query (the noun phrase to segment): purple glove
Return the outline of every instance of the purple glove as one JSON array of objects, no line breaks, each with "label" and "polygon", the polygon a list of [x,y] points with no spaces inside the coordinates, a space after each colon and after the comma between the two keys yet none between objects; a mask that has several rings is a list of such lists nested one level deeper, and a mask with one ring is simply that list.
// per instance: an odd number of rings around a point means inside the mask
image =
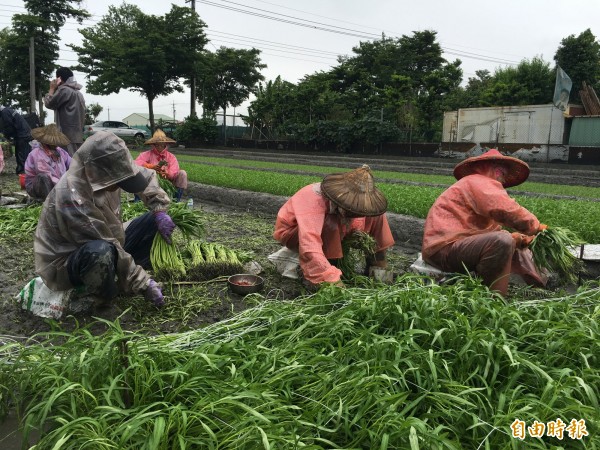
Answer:
[{"label": "purple glove", "polygon": [[153,303],[158,308],[163,307],[165,303],[161,288],[155,280],[149,279],[148,286],[144,292],[144,296],[146,300]]},{"label": "purple glove", "polygon": [[154,216],[158,231],[167,243],[171,244],[171,239],[170,237],[175,227],[174,223],[170,216],[164,211],[159,211],[155,213],[154,212]]}]

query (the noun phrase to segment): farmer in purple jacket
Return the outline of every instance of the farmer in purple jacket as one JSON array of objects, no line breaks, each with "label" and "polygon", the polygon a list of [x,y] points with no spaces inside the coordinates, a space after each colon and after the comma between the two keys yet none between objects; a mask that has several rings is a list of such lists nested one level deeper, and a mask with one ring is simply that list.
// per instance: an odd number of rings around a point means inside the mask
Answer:
[{"label": "farmer in purple jacket", "polygon": [[68,169],[70,165],[71,159],[69,155],[62,147],[66,148],[70,142],[68,138],[62,133],[58,129],[54,123],[49,125],[32,130],[32,149],[27,158],[25,165],[25,188],[28,194],[37,201],[44,201],[49,193]]}]

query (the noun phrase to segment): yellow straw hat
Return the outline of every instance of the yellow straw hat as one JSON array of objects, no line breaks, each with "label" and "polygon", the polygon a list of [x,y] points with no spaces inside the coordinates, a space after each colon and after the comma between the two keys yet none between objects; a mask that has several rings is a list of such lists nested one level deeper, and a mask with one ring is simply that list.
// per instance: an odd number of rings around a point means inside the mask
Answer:
[{"label": "yellow straw hat", "polygon": [[328,199],[341,208],[354,214],[360,217],[371,216],[377,216],[386,212],[387,208],[387,200],[381,191],[375,187],[374,180],[368,165],[363,166],[350,172],[338,174],[331,174],[326,176],[321,183],[321,191]]},{"label": "yellow straw hat", "polygon": [[502,155],[497,149],[492,149],[479,156],[469,158],[456,165],[453,172],[456,179],[459,180],[465,176],[473,174],[476,167],[483,162],[493,162],[506,168],[508,172],[502,185],[506,188],[518,185],[522,183],[528,178],[530,170],[528,164],[514,157],[506,156]]},{"label": "yellow straw hat", "polygon": [[149,145],[161,143],[165,144],[176,143],[176,141],[166,136],[166,135],[161,129],[157,129],[154,133],[152,137],[145,142],[145,145]]},{"label": "yellow straw hat", "polygon": [[32,129],[31,132],[32,137],[39,142],[44,144],[62,147],[66,147],[70,144],[70,140],[61,132],[57,128],[56,124],[53,123],[46,126]]}]

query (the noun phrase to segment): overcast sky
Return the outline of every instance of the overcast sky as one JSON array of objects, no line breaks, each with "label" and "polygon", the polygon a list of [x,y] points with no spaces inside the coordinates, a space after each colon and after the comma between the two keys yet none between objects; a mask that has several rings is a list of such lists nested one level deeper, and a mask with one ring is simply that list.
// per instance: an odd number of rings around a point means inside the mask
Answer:
[{"label": "overcast sky", "polygon": [[[507,0],[500,2],[481,0],[421,0],[415,1],[393,0],[234,0],[196,0],[196,10],[207,26],[206,31],[210,42],[207,46],[211,51],[221,46],[260,49],[262,61],[268,66],[262,73],[268,81],[279,75],[287,81],[296,82],[307,74],[327,70],[336,64],[336,55],[351,55],[352,47],[365,40],[374,39],[384,33],[389,36],[411,35],[413,31],[430,30],[436,31],[447,61],[461,59],[465,82],[477,70],[486,69],[492,72],[497,68],[539,56],[554,66],[553,57],[562,39],[590,28],[596,37],[600,37],[600,1],[596,0]],[[138,94],[125,91],[108,96],[96,96],[85,92],[85,74],[75,72],[77,79],[83,85],[86,103],[99,103],[104,109],[99,119],[121,120],[131,113],[148,113],[147,100]],[[158,98],[154,101],[154,111],[180,120],[189,115],[191,95],[187,92]],[[77,30],[82,27],[70,20],[61,32],[61,52],[58,64],[69,66],[76,64],[76,55],[65,44],[80,44],[81,36]],[[191,6],[183,0],[128,0],[148,14],[163,15],[170,10],[171,4]],[[108,6],[121,4],[106,0],[89,0],[82,5],[93,15],[83,26],[94,26],[108,11]],[[0,26],[10,26],[11,14],[25,12],[22,0],[4,0],[0,6]],[[236,112],[245,112],[243,105]],[[318,28],[338,31],[325,31]]]}]

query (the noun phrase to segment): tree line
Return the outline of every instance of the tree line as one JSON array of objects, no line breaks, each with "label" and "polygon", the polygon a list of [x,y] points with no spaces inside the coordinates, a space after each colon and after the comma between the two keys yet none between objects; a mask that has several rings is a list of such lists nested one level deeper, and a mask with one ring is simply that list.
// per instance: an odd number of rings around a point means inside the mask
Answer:
[{"label": "tree line", "polygon": [[[555,65],[561,66],[573,80],[571,102],[577,102],[579,89],[583,81],[596,88],[600,87],[600,45],[590,29],[568,36],[562,40],[553,58],[554,65],[538,57],[521,61],[518,65],[489,71],[479,70],[463,84],[462,60],[446,61],[435,31],[425,30],[398,37],[383,36],[378,40],[359,42],[348,56],[341,56],[330,70],[309,74],[295,84],[278,78],[266,81],[260,71],[265,68],[258,49],[245,50],[222,47],[212,52],[207,50],[206,25],[193,9],[172,5],[170,11],[162,16],[148,15],[136,6],[124,3],[119,6],[112,6],[96,25],[79,29],[83,39],[80,45],[68,45],[77,55],[77,64],[71,68],[86,75],[86,91],[98,95],[117,93],[122,89],[138,92],[147,99],[151,126],[154,130],[153,102],[156,98],[183,91],[192,79],[196,80],[196,99],[203,107],[203,119],[188,119],[204,122],[188,129],[202,129],[214,122],[217,110],[239,106],[251,96],[255,96],[244,119],[260,137],[271,139],[294,139],[318,146],[332,146],[342,151],[359,141],[370,146],[393,140],[436,142],[441,136],[443,112],[468,107],[543,104],[552,102],[555,79]],[[57,66],[59,31],[69,18],[82,23],[90,14],[80,6],[83,0],[67,0],[58,4],[49,0],[25,0],[26,14],[14,14],[11,27],[0,30],[0,101],[28,111],[30,94],[29,79],[29,44],[32,38],[35,44],[35,94],[40,101]],[[102,109],[95,104],[89,117],[96,117]]]}]

